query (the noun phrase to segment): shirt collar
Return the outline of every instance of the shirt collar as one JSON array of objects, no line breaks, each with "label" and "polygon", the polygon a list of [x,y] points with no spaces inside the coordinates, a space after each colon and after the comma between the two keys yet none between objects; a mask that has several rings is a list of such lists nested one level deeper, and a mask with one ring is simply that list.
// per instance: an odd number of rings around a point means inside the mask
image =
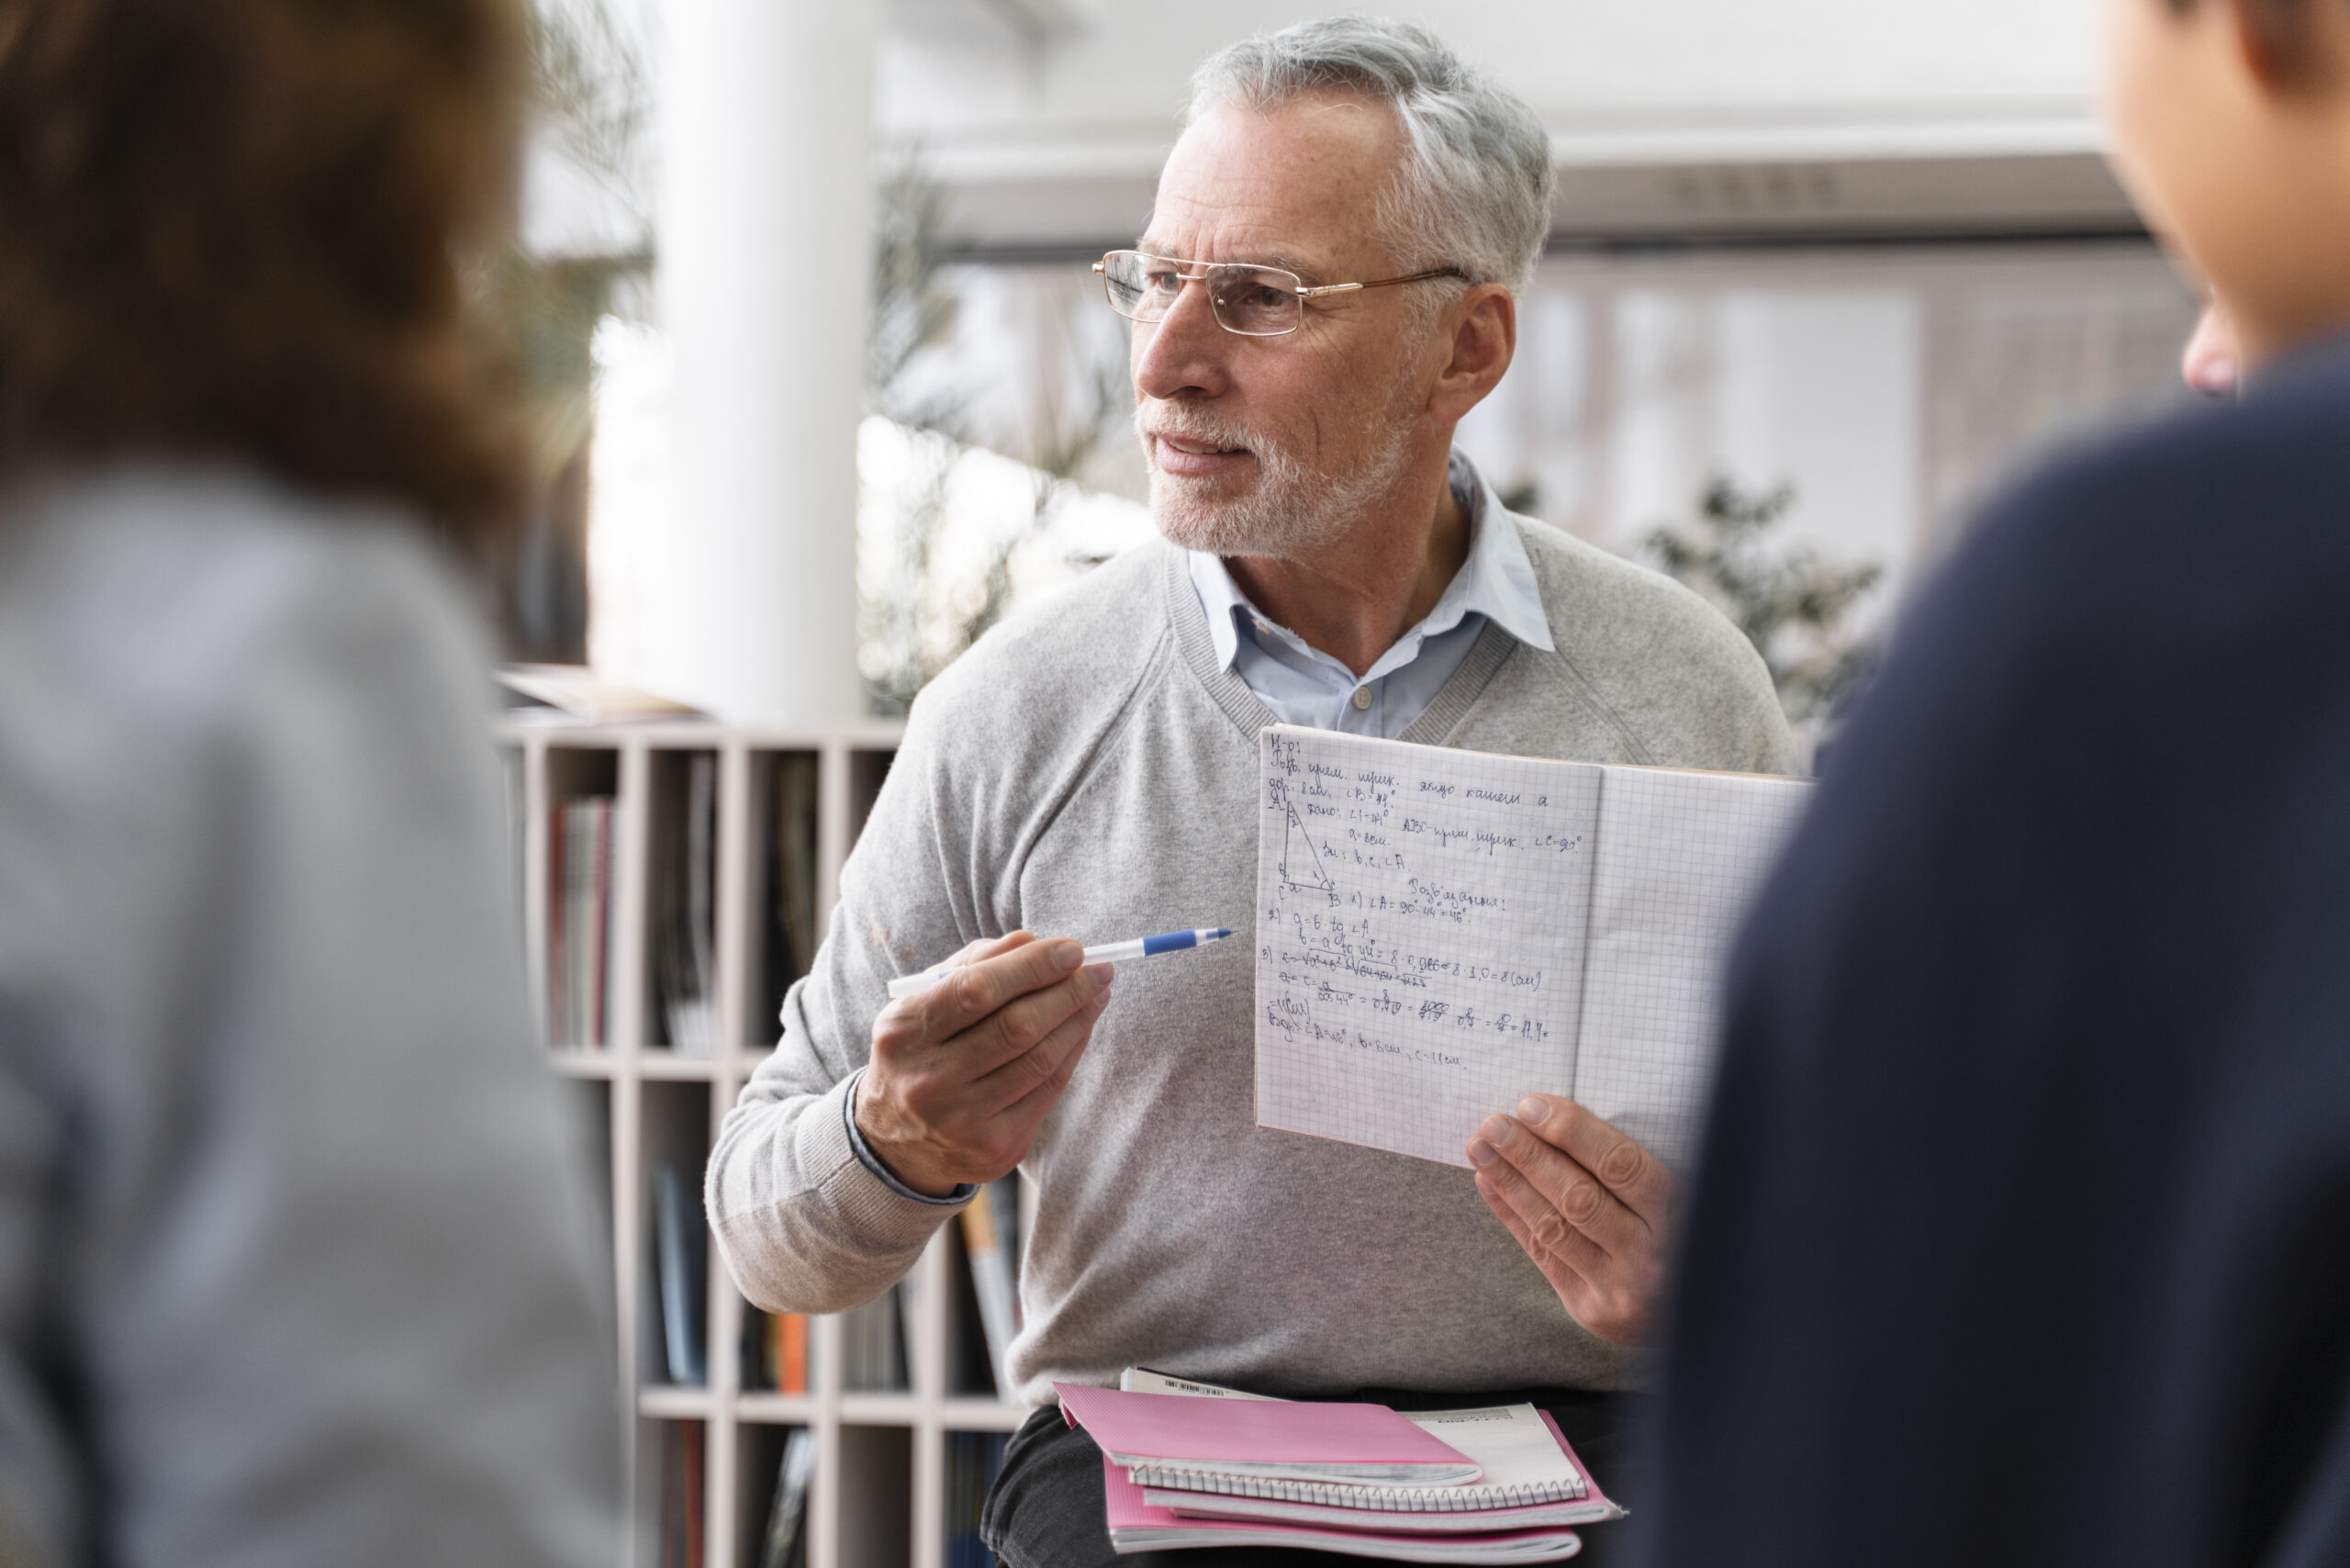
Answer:
[{"label": "shirt collar", "polygon": [[[1516,528],[1469,457],[1456,449],[1450,455],[1447,480],[1467,513],[1471,534],[1470,554],[1427,618],[1398,639],[1398,645],[1453,630],[1472,613],[1483,615],[1518,641],[1547,653],[1555,649],[1530,559]],[[1221,558],[1208,552],[1187,551],[1189,572],[1203,610],[1220,668],[1231,668],[1238,652],[1239,618],[1263,619],[1231,577]]]}]

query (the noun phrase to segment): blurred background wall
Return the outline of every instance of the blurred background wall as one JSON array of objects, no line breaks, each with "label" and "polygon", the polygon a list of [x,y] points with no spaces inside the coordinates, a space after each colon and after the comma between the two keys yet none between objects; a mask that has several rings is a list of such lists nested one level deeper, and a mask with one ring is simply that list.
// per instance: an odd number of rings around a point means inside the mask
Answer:
[{"label": "blurred background wall", "polygon": [[[1100,0],[882,0],[861,33],[775,25],[774,15],[823,11],[803,0],[541,0],[556,83],[528,182],[527,249],[543,263],[608,267],[609,285],[577,341],[595,396],[577,506],[588,611],[574,647],[617,678],[674,687],[698,679],[666,655],[695,606],[676,565],[716,505],[694,479],[764,427],[734,423],[713,458],[704,338],[739,318],[744,364],[778,362],[856,411],[813,446],[774,452],[747,483],[795,492],[761,528],[790,545],[751,592],[858,606],[851,642],[865,700],[888,711],[1005,608],[1050,591],[1147,530],[1120,323],[1101,303],[1087,264],[1140,230],[1192,66],[1231,38],[1343,7],[1134,6]],[[1518,362],[1460,439],[1516,506],[1630,554],[1665,525],[1689,525],[1717,479],[1775,503],[1774,547],[1880,570],[1839,633],[1864,639],[1958,532],[1984,487],[2036,447],[2167,400],[2196,303],[2141,230],[2103,162],[2095,99],[2094,0],[1462,0],[1390,8],[1429,24],[1530,99],[1550,129],[1561,176],[1550,253],[1523,312]],[[764,270],[800,279],[800,310],[853,315],[867,348],[855,366],[766,308],[689,291],[694,327],[659,275],[697,232],[674,187],[685,179],[700,205],[767,202],[770,221],[733,230],[750,288]],[[868,224],[825,216],[795,232],[776,190],[811,169],[853,171]],[[724,114],[765,81],[802,112]],[[713,73],[710,39],[733,38],[742,57]],[[678,103],[689,104],[690,158],[680,167]],[[791,482],[828,464],[840,487]],[[824,49],[821,73],[785,55]]]}]

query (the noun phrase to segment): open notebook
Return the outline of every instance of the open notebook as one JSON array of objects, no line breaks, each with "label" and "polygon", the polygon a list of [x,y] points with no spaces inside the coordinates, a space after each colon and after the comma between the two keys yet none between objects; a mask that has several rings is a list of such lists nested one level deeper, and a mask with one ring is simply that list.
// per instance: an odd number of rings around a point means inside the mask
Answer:
[{"label": "open notebook", "polygon": [[1261,733],[1257,979],[1257,1116],[1259,1124],[1465,1166],[1464,1146],[1484,1117],[1535,1090],[1570,1096],[1683,1170],[1692,1159],[1715,1048],[1717,992],[1727,946],[1808,794],[1799,780],[1502,756],[1274,725]]}]

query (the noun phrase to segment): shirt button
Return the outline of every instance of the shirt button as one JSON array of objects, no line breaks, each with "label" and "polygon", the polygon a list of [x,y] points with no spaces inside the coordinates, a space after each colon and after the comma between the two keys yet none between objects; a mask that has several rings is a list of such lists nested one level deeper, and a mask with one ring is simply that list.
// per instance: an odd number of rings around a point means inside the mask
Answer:
[{"label": "shirt button", "polygon": [[1260,619],[1255,619],[1254,623],[1256,631],[1261,634],[1270,634],[1272,629],[1267,622]]},{"label": "shirt button", "polygon": [[1351,697],[1352,706],[1359,711],[1367,711],[1371,704],[1372,696],[1367,686],[1356,689]]}]

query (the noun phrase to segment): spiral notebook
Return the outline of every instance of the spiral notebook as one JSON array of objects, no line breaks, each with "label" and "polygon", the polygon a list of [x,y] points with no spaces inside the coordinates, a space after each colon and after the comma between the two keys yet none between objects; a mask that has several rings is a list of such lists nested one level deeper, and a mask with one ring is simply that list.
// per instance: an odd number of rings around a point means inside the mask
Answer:
[{"label": "spiral notebook", "polygon": [[1371,1530],[1259,1518],[1191,1518],[1149,1502],[1149,1492],[1127,1480],[1124,1470],[1102,1459],[1102,1509],[1112,1548],[1120,1557],[1134,1551],[1176,1551],[1192,1547],[1293,1547],[1398,1563],[1554,1563],[1582,1551],[1582,1537],[1561,1526],[1481,1531],[1475,1535],[1411,1535],[1401,1530]]},{"label": "spiral notebook", "polygon": [[1581,1549],[1581,1538],[1572,1529],[1557,1527],[1498,1530],[1461,1536],[1431,1536],[1392,1530],[1378,1531],[1257,1519],[1187,1518],[1147,1501],[1150,1494],[1132,1482],[1121,1466],[1103,1459],[1105,1520],[1113,1549],[1119,1554],[1195,1548],[1266,1546],[1314,1550],[1373,1560],[1493,1565],[1556,1562],[1572,1557]]},{"label": "spiral notebook", "polygon": [[1691,1163],[1716,1049],[1716,997],[1729,943],[1809,794],[1801,780],[1495,756],[1276,725],[1261,732],[1256,998],[1257,1114],[1259,1124],[1465,1166],[1465,1146],[1482,1120],[1533,1090],[1568,1095],[1680,1170]]},{"label": "spiral notebook", "polygon": [[[1550,1417],[1529,1404],[1397,1413],[1476,1463],[1482,1473],[1476,1482],[1441,1487],[1337,1484],[1247,1475],[1208,1473],[1164,1474],[1147,1466],[1132,1469],[1131,1479],[1151,1490],[1147,1501],[1184,1515],[1214,1515],[1362,1526],[1370,1517],[1384,1529],[1447,1532],[1543,1525],[1592,1523],[1619,1517],[1622,1511],[1604,1495]],[[1131,1367],[1122,1375],[1121,1388],[1130,1392],[1264,1404],[1279,1400]]]}]

